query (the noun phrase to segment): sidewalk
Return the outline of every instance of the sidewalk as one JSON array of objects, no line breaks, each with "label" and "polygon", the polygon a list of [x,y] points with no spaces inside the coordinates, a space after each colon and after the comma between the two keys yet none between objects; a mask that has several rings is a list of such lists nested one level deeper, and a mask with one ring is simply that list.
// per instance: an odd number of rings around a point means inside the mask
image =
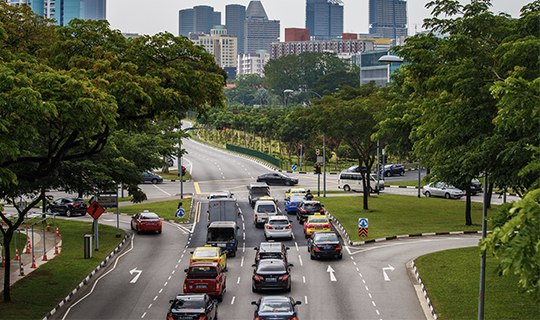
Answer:
[{"label": "sidewalk", "polygon": [[[28,248],[28,243],[24,248],[23,253],[19,252],[19,260],[15,260],[15,252],[11,252],[10,271],[10,284],[12,285],[32,272],[56,256],[55,238],[57,242],[58,253],[60,253],[62,241],[61,235],[55,237],[55,231],[51,225],[51,231],[45,231],[45,241],[43,241],[43,229],[34,229],[33,242],[32,241],[32,230],[28,229],[28,238],[26,235],[27,228],[20,227],[20,239],[26,243],[27,243],[30,238],[30,248]],[[5,267],[2,266],[2,260],[0,256],[0,293],[3,292]],[[44,255],[44,248],[46,251],[46,255]],[[15,235],[18,239],[18,234]],[[6,265],[9,262],[5,261]],[[31,253],[25,253],[29,251]]]}]

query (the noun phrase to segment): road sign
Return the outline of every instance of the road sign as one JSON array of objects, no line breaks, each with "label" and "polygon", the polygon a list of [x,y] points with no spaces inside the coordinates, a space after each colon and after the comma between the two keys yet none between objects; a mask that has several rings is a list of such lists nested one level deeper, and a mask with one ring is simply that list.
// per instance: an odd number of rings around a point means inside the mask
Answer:
[{"label": "road sign", "polygon": [[322,156],[317,156],[317,162],[319,163],[323,163],[324,161],[324,157]]},{"label": "road sign", "polygon": [[296,165],[292,165],[292,169],[293,171],[297,170],[297,166]]},{"label": "road sign", "polygon": [[367,237],[368,235],[368,228],[365,228],[359,227],[358,235],[361,237]]},{"label": "road sign", "polygon": [[358,224],[359,228],[367,228],[368,226],[368,218],[359,218],[359,220]]},{"label": "road sign", "polygon": [[320,150],[318,149],[316,149],[316,155],[319,155],[320,154]]},{"label": "road sign", "polygon": [[105,210],[97,201],[95,201],[87,208],[86,212],[96,220],[98,219]]},{"label": "road sign", "polygon": [[98,194],[97,199],[97,200],[102,207],[107,208],[113,208],[118,206],[118,196],[117,192],[106,192]]},{"label": "road sign", "polygon": [[181,208],[179,208],[176,213],[176,217],[181,218],[183,218],[185,215],[185,210]]}]

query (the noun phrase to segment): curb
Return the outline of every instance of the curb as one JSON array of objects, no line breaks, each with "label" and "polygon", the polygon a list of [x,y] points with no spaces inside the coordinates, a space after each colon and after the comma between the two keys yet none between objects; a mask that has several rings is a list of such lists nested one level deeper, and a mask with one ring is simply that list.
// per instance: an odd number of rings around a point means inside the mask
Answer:
[{"label": "curb", "polygon": [[[397,239],[403,238],[414,237],[432,236],[447,235],[452,235],[475,234],[482,234],[482,233],[481,229],[480,231],[466,231],[444,232],[422,233],[403,235],[392,236],[383,238],[382,238],[356,242],[349,241],[350,246],[357,246],[366,244]],[[347,234],[347,238],[349,238],[348,236]]]},{"label": "curb", "polygon": [[128,237],[126,234],[121,243],[101,262],[82,282],[73,290],[55,307],[41,320],[47,320],[53,315],[67,302],[75,295],[75,293],[88,283],[88,282],[101,268],[105,266],[108,261],[116,254],[126,241]]},{"label": "curb", "polygon": [[425,298],[430,310],[432,315],[435,320],[439,320],[438,319],[437,315],[434,309],[431,301],[429,297],[419,273],[415,264],[413,260],[412,262],[412,266],[417,279],[420,285]]}]

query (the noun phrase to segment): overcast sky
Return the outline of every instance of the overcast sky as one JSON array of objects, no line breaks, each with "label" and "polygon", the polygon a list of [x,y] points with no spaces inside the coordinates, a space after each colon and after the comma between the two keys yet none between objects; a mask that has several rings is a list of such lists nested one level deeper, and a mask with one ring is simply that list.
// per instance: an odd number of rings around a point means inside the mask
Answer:
[{"label": "overcast sky", "polygon": [[[225,4],[241,4],[247,7],[250,1],[246,0],[239,1],[229,0],[199,0],[195,1],[181,0],[107,0],[107,19],[110,23],[112,29],[117,29],[126,33],[153,34],[167,31],[178,36],[178,14],[179,10],[199,5],[208,5],[214,7],[214,11],[221,11],[222,24],[225,24]],[[305,28],[305,0],[262,0],[263,5],[270,20],[280,20],[281,32],[281,41],[284,41],[284,28]],[[357,33],[368,33],[369,26],[368,21],[368,6],[369,0],[341,0],[344,4],[344,32]],[[416,31],[422,31],[423,19],[430,16],[430,11],[424,7],[428,0],[408,0],[408,22],[409,34],[413,35]],[[519,17],[520,9],[526,4],[532,2],[525,0],[492,0],[492,12],[505,12],[514,17]],[[470,1],[461,0],[462,4]]]}]

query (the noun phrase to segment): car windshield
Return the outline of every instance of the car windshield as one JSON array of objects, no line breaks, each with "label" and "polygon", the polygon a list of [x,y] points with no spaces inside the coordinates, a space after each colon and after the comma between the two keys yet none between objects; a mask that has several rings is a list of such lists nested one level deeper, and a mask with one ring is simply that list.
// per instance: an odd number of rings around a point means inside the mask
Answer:
[{"label": "car windshield", "polygon": [[270,220],[268,223],[272,225],[287,225],[289,224],[288,220],[282,219],[280,220]]},{"label": "car windshield", "polygon": [[291,190],[291,193],[305,193],[305,190],[298,189],[295,189]]},{"label": "car windshield", "polygon": [[338,239],[336,235],[334,234],[318,234],[316,233],[314,237],[314,240],[317,241],[325,242],[326,241],[338,241]]},{"label": "car windshield", "polygon": [[328,220],[325,218],[311,218],[310,220],[309,218],[309,223],[328,223]]},{"label": "car windshield", "polygon": [[310,210],[320,210],[322,208],[320,204],[318,203],[307,203],[304,205],[305,209]]},{"label": "car windshield", "polygon": [[262,312],[290,312],[292,311],[292,307],[290,303],[286,301],[270,301],[268,302],[262,301],[260,305],[259,311]]},{"label": "car windshield", "polygon": [[305,198],[301,196],[291,196],[289,200],[291,202],[303,202],[301,201],[305,200]]},{"label": "car windshield", "polygon": [[257,209],[258,214],[259,213],[270,212],[275,212],[275,206],[273,205],[259,205]]},{"label": "car windshield", "polygon": [[274,263],[276,262],[270,263],[263,263],[261,262],[257,271],[260,272],[284,272],[286,271],[284,263]]},{"label": "car windshield", "polygon": [[207,239],[210,241],[225,241],[229,240],[234,239],[234,229],[232,228],[208,228],[207,233]]},{"label": "car windshield", "polygon": [[215,250],[196,250],[193,255],[193,257],[198,258],[203,258],[216,257],[217,255]]},{"label": "car windshield", "polygon": [[141,219],[159,219],[159,216],[157,214],[153,213],[143,213],[145,214],[141,214]]},{"label": "car windshield", "polygon": [[217,271],[215,267],[193,267],[189,269],[187,276],[188,279],[212,279],[217,277]]},{"label": "car windshield", "polygon": [[178,299],[174,300],[172,307],[174,309],[202,309],[206,306],[204,305],[204,301],[203,297],[197,298],[190,297],[192,298],[184,299]]},{"label": "car windshield", "polygon": [[260,253],[259,256],[260,259],[280,259],[282,258],[282,254],[278,252],[268,252],[264,253]]}]

